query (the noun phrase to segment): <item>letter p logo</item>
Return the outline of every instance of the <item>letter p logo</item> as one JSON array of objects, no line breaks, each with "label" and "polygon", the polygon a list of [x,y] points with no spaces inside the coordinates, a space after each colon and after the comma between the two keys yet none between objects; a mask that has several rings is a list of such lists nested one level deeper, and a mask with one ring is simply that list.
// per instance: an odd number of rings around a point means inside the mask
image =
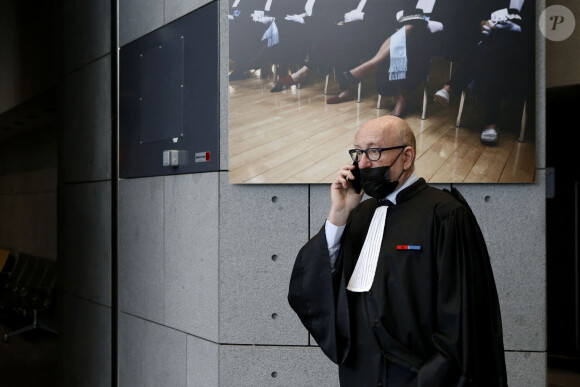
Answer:
[{"label": "letter p logo", "polygon": [[543,35],[548,39],[554,41],[561,41],[566,39],[571,36],[575,28],[575,19],[573,13],[566,7],[559,5],[553,5],[546,8],[541,14],[539,18],[539,28]]}]

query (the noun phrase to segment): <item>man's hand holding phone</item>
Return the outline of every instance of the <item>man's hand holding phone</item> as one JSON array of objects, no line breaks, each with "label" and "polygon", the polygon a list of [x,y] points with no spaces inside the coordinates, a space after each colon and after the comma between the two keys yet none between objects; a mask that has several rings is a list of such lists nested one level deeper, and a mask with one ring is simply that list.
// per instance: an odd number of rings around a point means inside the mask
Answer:
[{"label": "man's hand holding phone", "polygon": [[331,186],[331,207],[328,219],[331,223],[337,226],[341,226],[345,224],[351,211],[356,207],[361,200],[364,193],[361,188],[360,181],[360,172],[358,168],[357,162],[345,165],[339,172],[337,177]]}]

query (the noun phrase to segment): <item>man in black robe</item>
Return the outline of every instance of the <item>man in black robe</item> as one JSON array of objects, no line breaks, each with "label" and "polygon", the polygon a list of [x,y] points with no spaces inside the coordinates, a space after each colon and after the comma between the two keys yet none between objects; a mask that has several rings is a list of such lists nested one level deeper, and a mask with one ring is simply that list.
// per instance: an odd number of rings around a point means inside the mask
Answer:
[{"label": "man in black robe", "polygon": [[[292,274],[288,298],[291,306],[327,356],[339,366],[339,377],[342,386],[507,386],[501,320],[498,299],[486,245],[473,213],[457,190],[443,191],[429,186],[414,173],[415,139],[412,131],[403,119],[392,116],[383,116],[365,123],[356,134],[354,149],[349,152],[360,169],[350,164],[344,166],[331,186],[331,208],[325,226],[299,251]],[[374,198],[360,203],[364,192]],[[364,190],[356,194],[357,179]]]}]

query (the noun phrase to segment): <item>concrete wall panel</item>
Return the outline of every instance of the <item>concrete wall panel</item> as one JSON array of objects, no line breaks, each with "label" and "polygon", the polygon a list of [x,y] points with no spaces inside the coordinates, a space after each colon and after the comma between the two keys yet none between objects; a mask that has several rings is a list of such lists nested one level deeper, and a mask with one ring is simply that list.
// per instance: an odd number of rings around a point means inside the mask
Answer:
[{"label": "concrete wall panel", "polygon": [[[0,4],[0,66],[1,70],[0,75],[0,114],[26,103],[55,86],[59,79],[60,21],[60,3],[49,1],[31,3],[15,0],[3,0]],[[3,130],[3,135],[8,133]]]},{"label": "concrete wall panel", "polygon": [[4,194],[8,194],[16,192],[27,192],[56,191],[57,171],[55,166],[54,168],[32,171],[13,173],[0,176],[0,195]]},{"label": "concrete wall panel", "polygon": [[56,191],[57,186],[58,132],[57,124],[49,124],[41,126],[37,129],[16,137],[5,139],[0,142],[0,194],[10,194],[33,193]]},{"label": "concrete wall panel", "polygon": [[6,139],[0,143],[0,247],[9,249],[17,253],[22,252],[55,259],[57,255],[56,231],[57,223],[57,205],[56,201],[57,181],[57,130],[55,125],[44,125],[37,129],[16,137]]},{"label": "concrete wall panel", "polygon": [[0,216],[0,247],[16,252],[21,252],[53,259],[57,259],[57,246],[56,242],[57,234],[56,192],[24,193],[12,195],[0,195],[0,208],[3,212]]},{"label": "concrete wall panel", "polygon": [[330,193],[330,184],[314,184],[310,186],[310,238],[316,235],[324,224],[327,218],[331,206]]},{"label": "concrete wall panel", "polygon": [[191,0],[187,1],[179,0],[165,0],[165,6],[164,17],[165,25],[193,11],[202,6],[211,2],[210,0]]},{"label": "concrete wall panel", "polygon": [[64,293],[59,293],[60,320],[59,333],[59,347],[60,381],[59,386],[66,387],[75,387],[79,386],[94,387],[100,386],[105,387],[111,385],[111,371],[112,367],[111,350],[111,309]]},{"label": "concrete wall panel", "polygon": [[65,48],[63,51],[64,70],[66,74],[91,62],[111,52],[111,1],[107,0],[87,1],[63,0],[62,8],[63,18],[66,22],[63,25],[63,45]]},{"label": "concrete wall panel", "polygon": [[145,387],[172,386],[186,386],[187,372],[186,366],[187,362],[187,334],[121,312],[119,316],[119,387],[126,387],[140,386]]},{"label": "concrete wall panel", "polygon": [[164,25],[164,1],[150,0],[119,0],[119,45],[122,46],[159,28]]},{"label": "concrete wall panel", "polygon": [[502,185],[463,185],[458,187],[472,208],[477,218],[487,243],[500,300],[504,332],[504,342],[506,350],[529,351],[546,351],[546,327],[545,222],[545,180],[543,171],[538,171],[536,184]]},{"label": "concrete wall panel", "polygon": [[228,174],[221,174],[220,195],[220,343],[290,344],[307,344],[307,335],[297,317],[287,304],[288,285],[291,271],[295,257],[300,248],[308,239],[308,186],[266,186],[232,185],[228,184]]},{"label": "concrete wall panel", "polygon": [[59,191],[59,211],[61,215],[59,222],[59,263],[60,271],[59,276],[60,288],[67,292],[102,305],[111,306],[111,188],[109,182],[62,185]]},{"label": "concrete wall panel", "polygon": [[338,370],[336,365],[326,358],[320,349],[316,347],[278,347],[256,346],[239,346],[221,345],[219,356],[220,361],[219,368],[219,386],[257,387],[266,386],[314,386],[321,387],[326,386],[333,387],[338,386]]},{"label": "concrete wall panel", "polygon": [[166,324],[186,332],[214,341],[218,340],[218,221],[219,217],[218,200],[219,173],[203,173],[205,174],[182,175],[165,177],[165,320]]},{"label": "concrete wall panel", "polygon": [[192,336],[187,335],[187,387],[199,387],[218,386],[218,367],[219,345],[215,343]]},{"label": "concrete wall panel", "polygon": [[122,180],[119,186],[119,255],[118,259],[119,271],[119,306],[122,311],[160,323],[164,323],[164,291],[165,287],[164,260],[164,187],[162,178]]},{"label": "concrete wall panel", "polygon": [[106,56],[65,77],[63,89],[63,124],[59,155],[59,179],[61,183],[83,182],[111,179],[111,56]]},{"label": "concrete wall panel", "polygon": [[547,386],[547,364],[546,353],[526,352],[506,352],[506,361],[508,381],[509,386],[517,387],[540,386]]}]

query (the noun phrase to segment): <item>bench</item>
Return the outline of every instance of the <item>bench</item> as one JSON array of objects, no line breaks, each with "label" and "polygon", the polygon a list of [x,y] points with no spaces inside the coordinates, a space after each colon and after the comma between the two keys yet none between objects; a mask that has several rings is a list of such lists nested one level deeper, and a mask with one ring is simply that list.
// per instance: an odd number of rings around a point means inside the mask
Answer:
[{"label": "bench", "polygon": [[57,334],[55,330],[41,323],[38,319],[38,314],[48,309],[51,304],[56,283],[57,275],[56,262],[49,259],[22,253],[16,258],[11,254],[3,261],[1,257],[5,255],[0,249],[0,264],[4,261],[0,276],[0,307],[9,307],[18,310],[33,311],[33,323],[15,331],[5,334],[3,341],[7,341],[9,337],[35,329],[42,329]]}]

